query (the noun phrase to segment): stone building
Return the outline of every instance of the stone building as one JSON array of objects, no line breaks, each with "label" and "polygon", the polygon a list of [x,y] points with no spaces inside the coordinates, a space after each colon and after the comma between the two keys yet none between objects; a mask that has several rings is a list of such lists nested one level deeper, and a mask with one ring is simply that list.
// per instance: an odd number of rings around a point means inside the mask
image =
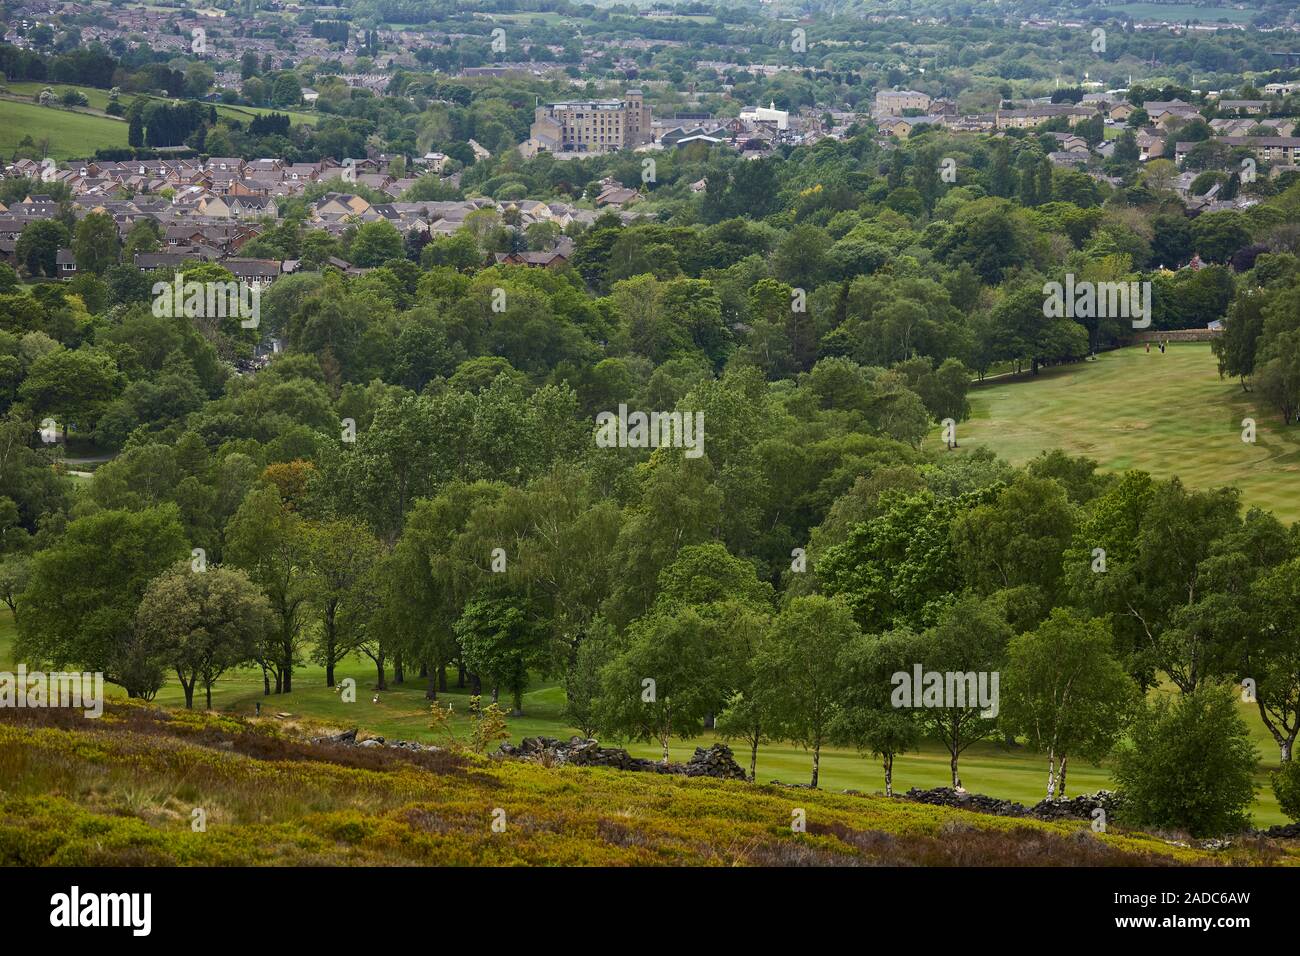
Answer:
[{"label": "stone building", "polygon": [[623,100],[570,101],[537,106],[529,137],[539,148],[551,152],[610,152],[639,146],[651,141],[651,109],[644,104],[642,90],[629,90]]}]

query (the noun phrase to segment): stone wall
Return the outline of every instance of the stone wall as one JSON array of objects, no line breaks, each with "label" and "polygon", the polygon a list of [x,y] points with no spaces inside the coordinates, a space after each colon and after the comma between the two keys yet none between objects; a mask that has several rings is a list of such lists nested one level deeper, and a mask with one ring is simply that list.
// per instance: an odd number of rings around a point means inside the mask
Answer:
[{"label": "stone wall", "polygon": [[1012,801],[941,787],[930,790],[912,789],[902,796],[906,799],[931,805],[939,805],[1003,816],[1024,817],[1048,821],[1064,819],[1092,820],[1092,810],[1100,806],[1105,811],[1108,822],[1113,822],[1120,809],[1119,797],[1111,791],[1101,790],[1095,794],[1041,801],[1031,808]]},{"label": "stone wall", "polygon": [[497,754],[502,757],[528,760],[552,766],[563,765],[606,767],[625,771],[679,774],[692,777],[704,776],[720,779],[745,780],[745,772],[736,762],[732,751],[726,744],[716,743],[707,748],[697,747],[693,755],[685,764],[663,763],[646,758],[635,758],[622,748],[604,748],[595,740],[574,736],[568,742],[548,737],[523,738],[518,745],[503,743]]}]

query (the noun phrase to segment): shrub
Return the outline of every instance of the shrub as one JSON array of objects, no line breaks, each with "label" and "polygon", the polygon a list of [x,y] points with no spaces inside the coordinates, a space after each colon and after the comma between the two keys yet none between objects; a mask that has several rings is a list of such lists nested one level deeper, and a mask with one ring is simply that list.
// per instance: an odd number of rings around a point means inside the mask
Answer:
[{"label": "shrub", "polygon": [[1247,727],[1236,708],[1230,687],[1210,684],[1172,701],[1165,697],[1143,708],[1131,732],[1131,740],[1118,754],[1114,777],[1126,801],[1125,822],[1130,825],[1184,830],[1198,837],[1246,829],[1250,824],[1249,809],[1253,801],[1255,785],[1252,776],[1260,761]]},{"label": "shrub", "polygon": [[[472,719],[472,729],[470,737],[470,747],[475,753],[484,754],[495,744],[509,739],[511,735],[507,728],[506,713],[495,702],[483,708],[474,703]],[[479,698],[475,697],[470,700],[476,703]]]},{"label": "shrub", "polygon": [[1294,821],[1300,821],[1300,762],[1292,758],[1271,774],[1270,781],[1280,808],[1287,817]]}]

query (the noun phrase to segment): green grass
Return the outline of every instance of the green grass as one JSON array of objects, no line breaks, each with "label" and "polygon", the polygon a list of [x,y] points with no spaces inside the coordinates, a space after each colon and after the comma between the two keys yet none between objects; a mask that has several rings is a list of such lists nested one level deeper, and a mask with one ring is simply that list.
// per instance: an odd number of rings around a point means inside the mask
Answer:
[{"label": "green grass", "polygon": [[239,105],[231,105],[216,103],[215,107],[219,116],[236,119],[246,123],[256,116],[263,116],[275,113],[289,116],[291,125],[297,125],[304,124],[313,126],[317,124],[320,118],[320,114],[279,108],[267,108]]},{"label": "green grass", "polygon": [[[391,685],[389,691],[375,692],[376,673],[369,661],[352,659],[337,668],[336,679],[355,678],[358,690],[356,703],[343,703],[339,694],[325,686],[323,669],[311,664],[295,670],[293,693],[263,697],[260,670],[244,669],[227,674],[214,688],[214,710],[251,718],[260,700],[263,718],[281,713],[361,730],[389,738],[438,742],[429,729],[430,703],[424,699],[424,682],[411,673],[405,685]],[[1045,796],[1046,764],[1042,757],[1021,747],[1009,748],[993,741],[974,744],[961,757],[962,783],[970,790],[1033,805]],[[524,697],[524,716],[508,720],[512,741],[537,734],[565,738],[578,732],[562,719],[563,689],[554,682],[538,681]],[[820,786],[829,790],[856,790],[871,794],[883,789],[882,773],[876,761],[841,748],[826,748],[821,757]],[[894,786],[900,792],[914,786],[925,788],[950,785],[948,753],[935,743],[924,743],[920,751],[900,757],[895,763]],[[795,745],[775,743],[760,748],[757,775],[759,782],[808,783],[812,756]],[[1277,765],[1277,751],[1252,706],[1243,704],[1241,709],[1264,761],[1254,814],[1258,827],[1287,822],[1277,806],[1265,774]],[[1069,769],[1068,789],[1071,794],[1114,788],[1107,769],[1074,762]],[[439,695],[442,704],[454,707],[453,729],[463,738],[468,733],[469,690],[454,688],[454,672],[449,672],[450,691]],[[13,626],[6,610],[0,612],[0,670],[13,668]],[[718,738],[711,735],[672,743],[671,759],[685,761],[697,746],[706,746]],[[183,707],[183,695],[177,682],[169,681],[156,700],[170,707]],[[658,745],[633,744],[627,747],[634,755],[658,758]],[[733,742],[737,760],[747,769],[749,753],[742,743]],[[120,688],[108,687],[110,696],[122,697]],[[203,706],[200,693],[195,706]]]},{"label": "green grass", "polygon": [[553,26],[561,24],[581,23],[585,24],[592,22],[582,18],[576,18],[563,14],[552,12],[511,11],[500,13],[482,13],[484,19],[494,22],[504,22],[521,23],[531,25],[543,24]]},{"label": "green grass", "polygon": [[24,136],[30,136],[35,143],[48,136],[50,143],[49,155],[56,160],[90,157],[98,148],[127,147],[128,123],[119,119],[7,100],[0,100],[0,156],[10,158]]},{"label": "green grass", "polygon": [[[105,90],[72,84],[62,84],[33,81],[18,81],[2,84],[11,94],[32,99],[48,86],[52,90],[57,101],[66,91],[76,89],[86,96],[90,108],[102,111],[106,109],[109,102],[109,93]],[[129,104],[131,97],[128,95],[121,98],[124,107]]]},{"label": "green grass", "polygon": [[[91,87],[65,84],[52,84],[34,81],[17,81],[3,85],[13,94],[29,98],[37,95],[49,85],[57,98],[69,89],[77,89],[86,96],[92,109],[104,110],[109,102],[109,92]],[[314,112],[214,103],[219,115],[235,118],[246,122],[254,116],[281,113],[289,116],[292,124],[304,123],[315,126],[320,116]],[[125,110],[138,97],[170,102],[168,98],[129,93],[120,94],[119,100]]]},{"label": "green grass", "polygon": [[[1235,379],[1220,379],[1208,343],[1172,344],[1164,355],[1137,346],[1101,354],[1097,360],[1042,370],[1038,376],[976,388],[971,391],[972,419],[957,426],[961,454],[984,444],[1012,463],[1021,464],[1047,449],[1057,448],[1096,459],[1105,470],[1141,469],[1161,477],[1178,476],[1192,487],[1205,488],[1229,485],[1241,488],[1244,505],[1264,507],[1288,523],[1300,517],[1300,428],[1282,426],[1276,411],[1254,405],[1254,394],[1246,394]],[[1242,442],[1242,419],[1254,417],[1258,431],[1253,445]]]}]

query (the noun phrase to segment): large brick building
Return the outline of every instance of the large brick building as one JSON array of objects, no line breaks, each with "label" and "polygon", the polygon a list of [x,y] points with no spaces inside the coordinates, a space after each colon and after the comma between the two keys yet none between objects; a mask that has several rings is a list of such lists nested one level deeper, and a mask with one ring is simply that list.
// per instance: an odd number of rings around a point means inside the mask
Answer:
[{"label": "large brick building", "polygon": [[882,90],[876,92],[874,112],[881,115],[902,115],[905,110],[912,109],[925,111],[930,108],[931,100],[930,96],[921,92],[909,90]]},{"label": "large brick building", "polygon": [[553,103],[537,107],[529,135],[539,148],[552,152],[609,152],[638,146],[651,141],[651,109],[644,104],[642,90],[629,90],[623,100],[600,100]]}]

